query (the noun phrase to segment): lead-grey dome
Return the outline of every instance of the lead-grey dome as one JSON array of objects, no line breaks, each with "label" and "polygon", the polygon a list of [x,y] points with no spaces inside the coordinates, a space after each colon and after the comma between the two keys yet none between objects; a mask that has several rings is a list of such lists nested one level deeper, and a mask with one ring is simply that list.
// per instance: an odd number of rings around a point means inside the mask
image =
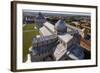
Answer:
[{"label": "lead-grey dome", "polygon": [[55,29],[57,32],[58,33],[62,33],[67,32],[67,27],[65,22],[63,22],[65,21],[61,19],[59,20],[58,21],[55,25]]},{"label": "lead-grey dome", "polygon": [[43,17],[42,13],[39,12],[37,16],[36,17],[35,22],[39,25],[37,26],[42,27],[44,22],[46,21],[44,15]]},{"label": "lead-grey dome", "polygon": [[37,17],[35,18],[40,19],[45,19],[41,12],[39,12]]}]

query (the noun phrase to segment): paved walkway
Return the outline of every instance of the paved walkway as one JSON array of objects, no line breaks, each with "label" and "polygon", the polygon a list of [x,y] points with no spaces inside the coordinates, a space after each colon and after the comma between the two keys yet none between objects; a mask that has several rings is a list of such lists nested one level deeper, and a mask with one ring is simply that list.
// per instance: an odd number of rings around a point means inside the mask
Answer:
[{"label": "paved walkway", "polygon": [[33,30],[25,30],[22,32],[31,32],[35,30]]},{"label": "paved walkway", "polygon": [[27,24],[23,24],[23,28],[25,25]]},{"label": "paved walkway", "polygon": [[[27,55],[27,59],[26,63],[31,63],[31,60],[30,53]],[[29,49],[29,53],[30,52],[32,48],[32,45]]]}]

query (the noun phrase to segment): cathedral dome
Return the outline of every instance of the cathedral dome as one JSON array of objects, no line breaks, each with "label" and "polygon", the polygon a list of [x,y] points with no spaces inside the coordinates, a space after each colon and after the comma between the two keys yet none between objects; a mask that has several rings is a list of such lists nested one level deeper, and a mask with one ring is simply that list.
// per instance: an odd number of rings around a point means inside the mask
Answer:
[{"label": "cathedral dome", "polygon": [[58,21],[55,25],[55,29],[57,32],[58,33],[62,33],[67,32],[67,27],[65,22],[61,19],[62,20],[58,20]]}]

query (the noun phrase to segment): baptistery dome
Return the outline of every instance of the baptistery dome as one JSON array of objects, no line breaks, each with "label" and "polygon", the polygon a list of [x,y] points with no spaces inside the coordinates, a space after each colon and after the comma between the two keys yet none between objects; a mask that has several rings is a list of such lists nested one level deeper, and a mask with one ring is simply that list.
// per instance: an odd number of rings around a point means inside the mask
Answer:
[{"label": "baptistery dome", "polygon": [[35,18],[40,19],[45,19],[41,12],[39,12],[37,17]]},{"label": "baptistery dome", "polygon": [[37,15],[35,20],[36,24],[38,24],[39,27],[42,27],[44,22],[46,21],[44,15],[43,17],[42,13],[39,12],[38,15]]}]

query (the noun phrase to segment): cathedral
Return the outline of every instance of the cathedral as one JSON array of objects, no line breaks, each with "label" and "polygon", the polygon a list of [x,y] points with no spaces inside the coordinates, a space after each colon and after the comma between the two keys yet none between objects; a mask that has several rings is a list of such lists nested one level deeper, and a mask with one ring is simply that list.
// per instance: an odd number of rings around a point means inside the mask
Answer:
[{"label": "cathedral", "polygon": [[39,28],[40,35],[38,35],[35,37],[33,37],[32,42],[32,47],[30,51],[31,62],[46,61],[52,61],[67,60],[77,60],[84,59],[84,50],[80,45],[80,39],[81,35],[80,32],[82,32],[78,29],[68,25],[69,24],[65,23],[64,19],[62,19],[62,18],[58,20],[55,24],[56,25],[51,24],[50,22],[46,21],[45,17],[41,14],[43,13],[39,13],[35,20],[36,24],[39,26],[38,30]]}]

